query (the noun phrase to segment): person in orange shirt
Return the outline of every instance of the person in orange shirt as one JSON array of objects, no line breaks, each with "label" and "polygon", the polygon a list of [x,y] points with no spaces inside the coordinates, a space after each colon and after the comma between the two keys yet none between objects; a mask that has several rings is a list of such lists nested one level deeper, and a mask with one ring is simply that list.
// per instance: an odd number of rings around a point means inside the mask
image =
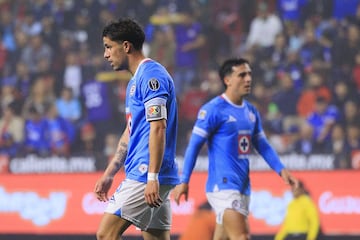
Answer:
[{"label": "person in orange shirt", "polygon": [[297,105],[297,109],[298,115],[302,117],[306,117],[314,110],[316,102],[317,97],[321,96],[321,97],[325,98],[329,103],[331,101],[332,97],[330,89],[324,85],[324,81],[323,77],[319,74],[314,72],[309,74],[307,82],[308,88],[301,92]]},{"label": "person in orange shirt", "polygon": [[184,232],[180,236],[179,240],[212,240],[213,238],[214,233],[216,224],[215,214],[212,210],[210,204],[206,201],[198,207],[192,216],[189,223],[186,228]]}]

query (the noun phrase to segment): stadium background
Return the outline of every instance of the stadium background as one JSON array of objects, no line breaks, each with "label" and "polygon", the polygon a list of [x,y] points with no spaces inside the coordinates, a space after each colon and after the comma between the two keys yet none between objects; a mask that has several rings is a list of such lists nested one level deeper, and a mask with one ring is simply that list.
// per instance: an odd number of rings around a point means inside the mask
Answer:
[{"label": "stadium background", "polygon": [[[125,72],[113,72],[103,58],[101,28],[110,20],[123,16],[134,17],[145,27],[147,40],[144,49],[147,55],[161,62],[173,75],[178,90],[179,114],[178,160],[180,168],[188,136],[200,105],[221,92],[222,86],[216,74],[217,68],[224,58],[242,55],[251,61],[253,68],[253,94],[249,98],[260,110],[267,135],[287,166],[305,182],[319,209],[323,231],[328,239],[358,239],[360,235],[360,191],[358,187],[360,162],[359,94],[360,88],[360,0],[270,0],[266,1],[232,0],[131,0],[27,0],[1,0],[0,5],[0,68],[1,72],[0,169],[0,239],[93,239],[103,208],[91,193],[95,181],[113,153],[118,136],[124,126],[124,92],[129,75]],[[253,239],[270,239],[279,227],[290,198],[289,190],[267,166],[254,154],[251,161],[253,189],[250,222]],[[190,202],[177,206],[173,203],[174,219],[173,239],[177,239],[189,224],[192,215],[205,199],[203,192],[207,165],[205,147],[197,165],[191,182]],[[126,239],[136,239],[140,235],[136,229],[129,229]]]}]

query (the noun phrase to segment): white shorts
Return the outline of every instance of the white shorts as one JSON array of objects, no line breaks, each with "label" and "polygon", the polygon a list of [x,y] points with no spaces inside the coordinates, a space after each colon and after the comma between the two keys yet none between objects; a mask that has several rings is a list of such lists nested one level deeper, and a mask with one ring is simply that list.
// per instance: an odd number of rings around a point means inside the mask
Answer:
[{"label": "white shorts", "polygon": [[234,190],[220,190],[222,191],[214,192],[207,192],[206,195],[208,200],[210,204],[214,210],[216,215],[216,221],[218,224],[222,224],[223,220],[224,211],[227,209],[232,209],[242,214],[247,217],[249,213],[249,209],[250,197],[242,194],[238,191]]},{"label": "white shorts", "polygon": [[174,186],[170,185],[160,185],[160,195],[163,201],[160,207],[156,208],[151,208],[145,201],[144,192],[146,185],[146,183],[136,181],[128,179],[125,179],[116,190],[109,202],[105,210],[106,213],[113,214],[129,221],[137,227],[143,230],[151,229],[170,230],[171,226],[171,208],[169,194]]}]

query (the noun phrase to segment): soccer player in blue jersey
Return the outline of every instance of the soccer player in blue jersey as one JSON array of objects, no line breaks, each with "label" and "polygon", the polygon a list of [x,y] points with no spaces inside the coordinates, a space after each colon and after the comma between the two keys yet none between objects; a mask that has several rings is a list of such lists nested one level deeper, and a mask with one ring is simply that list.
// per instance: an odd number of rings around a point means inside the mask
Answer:
[{"label": "soccer player in blue jersey", "polygon": [[[171,212],[169,194],[175,185],[179,183],[177,165],[175,161],[175,155],[177,128],[177,106],[173,81],[171,77],[164,67],[154,60],[145,57],[142,51],[145,35],[141,27],[134,21],[130,19],[121,19],[107,25],[103,31],[104,58],[108,61],[114,70],[128,70],[132,75],[126,90],[126,110],[127,126],[119,140],[117,151],[101,178],[96,183],[94,191],[100,201],[109,201],[97,232],[97,239],[106,240],[120,239],[125,230],[132,224],[141,229],[143,238],[151,240],[158,239],[170,240]],[[108,192],[112,184],[114,175],[124,166],[126,178],[119,186],[113,196],[109,200]]]},{"label": "soccer player in blue jersey", "polygon": [[246,59],[229,59],[224,62],[219,71],[220,77],[225,87],[224,93],[214,98],[200,108],[189,143],[185,152],[184,165],[181,177],[181,183],[174,189],[174,198],[178,204],[182,195],[188,198],[189,181],[199,152],[204,143],[207,142],[208,148],[209,166],[206,187],[206,193],[208,200],[216,214],[216,227],[213,239],[224,239],[224,235],[231,239],[250,239],[249,229],[247,217],[249,213],[250,189],[249,166],[249,156],[252,146],[256,149],[274,171],[280,175],[287,184],[297,186],[298,182],[284,166],[276,153],[267,140],[262,127],[259,113],[255,107],[243,98],[250,93],[252,80],[250,64]]}]

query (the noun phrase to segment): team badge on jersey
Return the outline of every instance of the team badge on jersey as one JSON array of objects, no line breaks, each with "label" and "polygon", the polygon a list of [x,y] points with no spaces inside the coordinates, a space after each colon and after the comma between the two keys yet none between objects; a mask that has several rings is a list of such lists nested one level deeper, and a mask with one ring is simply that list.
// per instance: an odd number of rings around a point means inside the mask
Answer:
[{"label": "team badge on jersey", "polygon": [[135,92],[136,86],[134,83],[130,88],[130,91],[129,92],[130,96],[133,96]]},{"label": "team badge on jersey", "polygon": [[238,137],[238,147],[239,155],[245,154],[249,154],[250,152],[250,135],[243,135],[241,133]]},{"label": "team badge on jersey", "polygon": [[159,82],[156,78],[153,78],[149,80],[148,84],[149,88],[153,91],[157,91],[160,87],[160,83]]},{"label": "team badge on jersey", "polygon": [[251,122],[255,122],[256,118],[255,119],[255,114],[253,112],[249,112],[249,118]]}]

